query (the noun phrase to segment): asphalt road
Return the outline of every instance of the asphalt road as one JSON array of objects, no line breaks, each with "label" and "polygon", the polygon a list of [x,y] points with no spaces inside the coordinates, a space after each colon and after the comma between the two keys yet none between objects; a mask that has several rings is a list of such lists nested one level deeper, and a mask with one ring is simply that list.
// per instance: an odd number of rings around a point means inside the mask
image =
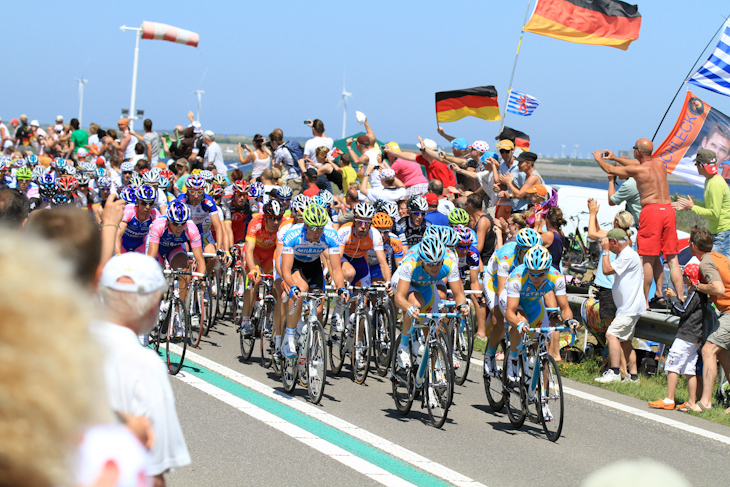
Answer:
[{"label": "asphalt road", "polygon": [[371,373],[363,386],[353,382],[347,365],[338,377],[329,376],[321,403],[317,406],[310,405],[304,390],[298,386],[289,398],[271,370],[261,367],[257,349],[249,363],[241,362],[238,337],[230,323],[219,323],[187,358],[184,370],[171,380],[181,422],[193,463],[169,475],[171,486],[230,485],[391,485],[459,483],[463,485],[514,486],[578,485],[590,472],[615,461],[648,458],[673,466],[692,481],[706,486],[730,484],[725,468],[730,450],[730,428],[679,412],[649,410],[645,402],[564,379],[566,389],[565,420],[562,436],[555,444],[547,440],[540,425],[528,422],[519,430],[513,429],[504,413],[493,413],[486,401],[479,367],[472,365],[466,384],[455,389],[454,404],[441,431],[429,426],[427,412],[416,402],[409,416],[401,416],[394,407],[389,380]]}]

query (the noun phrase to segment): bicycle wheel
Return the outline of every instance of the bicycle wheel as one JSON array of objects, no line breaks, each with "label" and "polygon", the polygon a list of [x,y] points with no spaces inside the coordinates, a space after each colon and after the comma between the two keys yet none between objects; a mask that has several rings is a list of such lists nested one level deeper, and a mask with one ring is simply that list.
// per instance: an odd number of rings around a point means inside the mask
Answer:
[{"label": "bicycle wheel", "polygon": [[[370,360],[371,360],[370,333],[370,320],[367,314],[363,312],[356,315],[356,320],[350,357],[354,381],[359,384],[363,384],[368,376]],[[362,329],[362,339],[360,342],[357,337],[360,333]]]},{"label": "bicycle wheel", "polygon": [[508,356],[508,352],[505,340],[501,340],[497,347],[495,362],[497,366],[494,376],[490,376],[487,372],[487,368],[484,364],[483,371],[483,377],[485,392],[490,406],[494,412],[498,412],[503,409],[505,402],[504,394],[505,390],[503,380],[503,371],[504,359],[500,360],[499,359]]},{"label": "bicycle wheel", "polygon": [[[166,350],[168,370],[171,375],[175,375],[181,370],[189,338],[188,332],[190,328],[189,316],[186,312],[185,306],[179,298],[175,298],[170,309],[168,321],[168,328],[166,344]],[[179,357],[172,355],[170,348],[171,343],[176,336],[178,329],[182,335],[178,342],[182,350]]]},{"label": "bicycle wheel", "polygon": [[451,359],[446,349],[440,341],[436,341],[429,346],[429,352],[428,361],[424,386],[425,395],[424,400],[426,403],[429,415],[433,426],[437,428],[441,428],[445,422],[449,408],[452,402],[453,386],[454,385]]},{"label": "bicycle wheel", "polygon": [[[190,317],[191,327],[191,338],[190,342],[192,347],[198,348],[204,331],[203,318],[200,312],[204,307],[203,300],[203,294],[200,288],[200,284],[196,283],[189,288],[186,300],[186,304],[185,308],[188,316]],[[192,317],[196,317],[195,321]]]},{"label": "bicycle wheel", "polygon": [[372,336],[373,356],[375,359],[376,369],[379,376],[384,377],[387,373],[391,360],[391,356],[394,349],[392,340],[395,332],[394,325],[391,319],[391,315],[388,309],[384,307],[375,310],[373,328],[374,332]]},{"label": "bicycle wheel", "polygon": [[459,364],[459,368],[454,370],[454,382],[458,385],[463,385],[466,380],[469,370],[474,338],[474,329],[467,319],[462,327],[460,321],[455,321],[452,333],[452,338],[451,342],[454,356]]},{"label": "bicycle wheel", "polygon": [[287,393],[291,393],[295,386],[297,381],[298,376],[297,357],[291,358],[283,357],[282,362],[282,372],[281,376],[282,382],[284,389]]},{"label": "bicycle wheel", "polygon": [[[399,366],[397,358],[397,354],[393,353],[391,359],[391,369],[392,373],[391,378],[393,398],[395,403],[396,408],[401,415],[407,415],[411,409],[415,393],[415,382],[413,373],[411,368],[406,368]],[[396,338],[400,341],[400,333]]]},{"label": "bicycle wheel", "polygon": [[215,318],[214,297],[211,288],[212,279],[209,276],[201,287],[201,293],[203,296],[203,304],[201,312],[201,324],[203,327],[203,332],[204,336],[208,336],[209,330],[213,325]]},{"label": "bicycle wheel", "polygon": [[249,336],[245,336],[242,329],[239,331],[239,335],[241,352],[241,358],[247,362],[250,358],[254,348],[256,335],[255,333],[257,329],[261,314],[261,309],[260,300],[254,304],[254,308],[249,323],[250,332]]},{"label": "bicycle wheel", "polygon": [[307,359],[307,367],[309,379],[308,384],[308,391],[311,402],[315,404],[319,403],[322,397],[326,381],[326,374],[327,366],[324,330],[321,324],[318,321],[313,323],[308,342],[309,349]]},{"label": "bicycle wheel", "polygon": [[[329,357],[329,362],[331,366],[331,372],[336,376],[340,374],[344,362],[345,348],[345,340],[344,325],[342,316],[333,314],[330,326],[330,334],[328,339]],[[335,321],[340,320],[339,331],[336,328]]]},{"label": "bicycle wheel", "polygon": [[512,381],[508,380],[507,375],[509,352],[506,352],[503,364],[502,375],[502,381],[504,385],[504,404],[506,407],[508,417],[514,428],[519,428],[524,424],[527,414],[526,391],[522,380],[523,372],[522,359],[518,360],[519,371],[520,379],[516,381]]},{"label": "bicycle wheel", "polygon": [[540,399],[540,420],[547,437],[550,441],[555,442],[560,436],[562,430],[564,415],[564,397],[560,372],[557,363],[553,357],[547,354],[541,360],[541,375],[538,384],[538,391],[537,395]]},{"label": "bicycle wheel", "polygon": [[217,300],[216,319],[223,319],[227,308],[229,293],[229,282],[227,268],[222,266],[216,276],[218,282],[217,293]]},{"label": "bicycle wheel", "polygon": [[264,315],[259,327],[259,331],[261,355],[261,365],[265,368],[271,368],[273,361],[273,355],[274,351],[273,348],[274,344],[273,339],[273,329],[270,331],[267,329],[273,325],[273,314],[269,313]]}]

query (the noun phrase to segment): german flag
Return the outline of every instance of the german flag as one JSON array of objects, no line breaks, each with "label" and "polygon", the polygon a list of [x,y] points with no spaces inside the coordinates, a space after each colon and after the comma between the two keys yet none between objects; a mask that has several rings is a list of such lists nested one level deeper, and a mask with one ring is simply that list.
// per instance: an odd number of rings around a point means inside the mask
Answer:
[{"label": "german flag", "polygon": [[525,133],[515,129],[510,128],[505,126],[503,130],[510,130],[514,133],[515,137],[515,146],[527,151],[530,147],[530,137]]},{"label": "german flag", "polygon": [[484,86],[467,89],[441,92],[435,93],[437,121],[440,123],[457,121],[467,116],[472,116],[490,121],[501,120],[499,110],[497,96],[497,92],[494,86]]},{"label": "german flag", "polygon": [[532,16],[523,30],[534,33],[570,42],[585,44],[602,45],[618,48],[624,50],[628,49],[630,43],[638,38],[641,25],[641,16],[636,6],[617,0],[537,0],[536,6]]}]

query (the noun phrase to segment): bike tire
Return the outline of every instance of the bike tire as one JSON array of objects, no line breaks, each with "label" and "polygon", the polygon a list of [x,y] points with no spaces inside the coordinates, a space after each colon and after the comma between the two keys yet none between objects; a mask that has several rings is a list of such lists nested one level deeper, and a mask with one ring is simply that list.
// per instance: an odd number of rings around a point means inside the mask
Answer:
[{"label": "bike tire", "polygon": [[271,332],[267,333],[266,329],[270,322],[273,326],[273,314],[265,314],[261,323],[259,332],[261,356],[261,365],[265,368],[271,368],[273,363],[274,346],[273,327]]},{"label": "bike tire", "polygon": [[[345,342],[344,323],[341,324],[342,331],[337,331],[333,323],[330,323],[330,333],[328,339],[329,357],[330,369],[333,375],[337,376],[341,371],[344,363],[345,349],[344,350]],[[341,316],[338,318],[344,321]]]},{"label": "bike tire", "polygon": [[247,338],[244,334],[241,328],[239,332],[239,337],[242,361],[248,361],[252,355],[255,344],[256,332],[261,313],[260,302],[256,302],[250,319],[249,326],[251,330],[251,333]]},{"label": "bike tire", "polygon": [[436,341],[429,345],[429,352],[428,361],[424,383],[424,400],[427,406],[429,417],[433,426],[440,429],[445,422],[453,399],[454,377],[451,360],[449,353],[441,341]]},{"label": "bike tire", "polygon": [[[190,318],[191,326],[191,346],[195,348],[199,348],[200,341],[204,333],[203,316],[197,311],[203,309],[203,295],[200,288],[200,285],[196,283],[191,286],[188,291],[185,308],[187,313]],[[197,327],[192,327],[192,317],[200,314],[200,319]]]},{"label": "bike tire", "polygon": [[[485,364],[483,367],[483,378],[485,391],[489,405],[494,412],[499,412],[504,408],[505,402],[505,387],[503,381],[503,371],[505,362],[502,360],[495,360],[497,366],[497,370],[495,376],[489,376]],[[505,340],[501,340],[497,347],[497,355],[501,351],[504,357],[508,356],[509,352],[507,348]]]},{"label": "bike tire", "polygon": [[375,310],[373,326],[373,350],[372,354],[375,360],[376,370],[379,376],[386,377],[391,360],[395,348],[393,340],[395,332],[395,327],[391,317],[390,311],[384,307]]},{"label": "bike tire", "polygon": [[509,356],[509,351],[505,355],[502,372],[502,381],[505,387],[504,398],[507,415],[513,427],[517,429],[521,428],[525,421],[527,415],[526,392],[523,380],[523,370],[522,359],[518,360],[520,379],[517,381],[509,381],[507,377],[507,372]]},{"label": "bike tire", "polygon": [[454,370],[454,381],[456,385],[462,386],[467,378],[469,370],[472,353],[474,337],[474,330],[470,322],[467,320],[462,328],[458,319],[454,324],[452,332],[452,338],[451,342],[454,354],[459,364],[459,368]]},{"label": "bike tire", "polygon": [[298,376],[297,357],[291,358],[283,357],[282,362],[282,371],[281,378],[284,389],[287,393],[291,393],[296,385]]},{"label": "bike tire", "polygon": [[564,416],[564,395],[559,367],[554,358],[547,353],[541,360],[541,375],[538,384],[538,394],[540,409],[540,420],[547,437],[551,442],[555,442],[559,438],[562,431]]},{"label": "bike tire", "polygon": [[217,289],[217,298],[216,319],[220,320],[224,318],[227,308],[229,292],[229,283],[227,277],[227,268],[221,264],[221,268],[217,274],[216,274],[219,286]]},{"label": "bike tire", "polygon": [[201,309],[201,323],[204,328],[203,331],[203,335],[207,336],[214,323],[214,318],[215,310],[213,301],[214,297],[211,291],[211,279],[207,278],[204,285],[201,288],[201,293],[203,297],[203,305]]},{"label": "bike tire", "polygon": [[[402,415],[407,415],[411,409],[415,394],[415,378],[411,367],[406,368],[399,366],[397,358],[397,354],[393,353],[391,359],[391,374],[392,394],[397,411]],[[397,335],[397,340],[400,340],[400,334]]]},{"label": "bike tire", "polygon": [[[355,326],[350,353],[352,371],[353,375],[353,380],[358,384],[364,384],[368,375],[371,358],[371,336],[370,319],[367,313],[357,313],[355,321]],[[359,351],[362,357],[363,365],[359,366],[358,364],[356,351]],[[359,334],[359,329],[363,329],[363,343],[358,342],[357,338]]]},{"label": "bike tire", "polygon": [[327,359],[326,343],[325,339],[323,326],[318,321],[313,323],[309,333],[307,362],[308,380],[307,388],[310,400],[313,404],[317,404],[321,401],[326,383]]},{"label": "bike tire", "polygon": [[[166,349],[168,372],[172,375],[176,375],[182,368],[189,338],[188,330],[190,329],[189,315],[186,312],[185,306],[179,298],[175,298],[171,306],[169,313],[168,332],[166,335]],[[171,353],[170,346],[174,336],[174,315],[179,316],[182,329],[182,337],[179,341],[179,345],[182,349],[178,360],[174,359]]]}]

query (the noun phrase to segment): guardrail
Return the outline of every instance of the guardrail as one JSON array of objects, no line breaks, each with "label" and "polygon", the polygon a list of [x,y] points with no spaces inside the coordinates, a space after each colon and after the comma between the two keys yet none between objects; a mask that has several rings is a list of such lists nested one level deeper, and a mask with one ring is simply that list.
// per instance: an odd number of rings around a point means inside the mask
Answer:
[{"label": "guardrail", "polygon": [[[636,326],[635,333],[635,337],[670,345],[671,345],[675,337],[679,322],[679,318],[670,314],[648,311],[641,316]],[[579,317],[582,304],[589,297],[586,295],[572,294],[568,294],[567,298],[575,317]]]}]

